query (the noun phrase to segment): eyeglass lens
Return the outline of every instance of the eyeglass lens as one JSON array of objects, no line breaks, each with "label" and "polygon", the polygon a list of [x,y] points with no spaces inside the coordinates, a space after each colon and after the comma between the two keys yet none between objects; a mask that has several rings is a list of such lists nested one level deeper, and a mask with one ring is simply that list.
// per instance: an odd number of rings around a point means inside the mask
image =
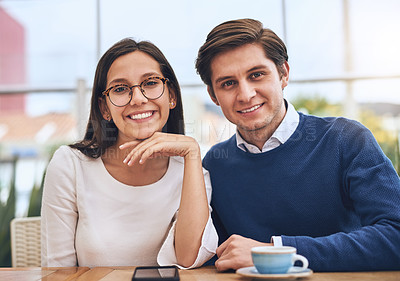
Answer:
[{"label": "eyeglass lens", "polygon": [[[153,77],[143,81],[140,85],[141,93],[148,99],[155,99],[160,98],[164,91],[164,84],[160,77]],[[112,103],[117,106],[124,106],[128,104],[132,98],[131,94],[132,88],[127,85],[118,85],[111,89],[109,93],[109,97]]]}]

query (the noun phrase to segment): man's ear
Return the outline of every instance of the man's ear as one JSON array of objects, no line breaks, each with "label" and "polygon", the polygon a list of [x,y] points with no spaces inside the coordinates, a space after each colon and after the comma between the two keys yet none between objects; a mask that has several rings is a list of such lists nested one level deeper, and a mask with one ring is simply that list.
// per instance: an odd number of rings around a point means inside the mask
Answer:
[{"label": "man's ear", "polygon": [[282,69],[284,73],[282,73],[281,79],[282,89],[283,89],[288,85],[289,79],[289,69],[290,71],[289,65],[287,61],[284,62],[286,63],[282,64]]},{"label": "man's ear", "polygon": [[213,87],[207,86],[207,90],[210,97],[214,103],[218,106],[219,106],[219,103],[215,96],[214,92],[212,88]]},{"label": "man's ear", "polygon": [[98,101],[99,108],[104,119],[110,121],[111,117],[111,115],[109,111],[108,107],[104,98],[99,98]]}]

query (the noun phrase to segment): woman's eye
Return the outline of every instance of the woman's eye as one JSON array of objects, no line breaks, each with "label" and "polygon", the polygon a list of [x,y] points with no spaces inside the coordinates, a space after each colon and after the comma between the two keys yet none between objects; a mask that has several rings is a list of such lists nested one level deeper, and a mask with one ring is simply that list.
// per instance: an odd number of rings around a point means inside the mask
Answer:
[{"label": "woman's eye", "polygon": [[118,94],[124,93],[128,91],[129,91],[129,87],[127,86],[122,85],[120,86],[115,87],[113,91],[116,93],[120,93]]},{"label": "woman's eye", "polygon": [[157,80],[149,80],[147,81],[142,85],[146,87],[147,86],[153,86],[159,84]]}]

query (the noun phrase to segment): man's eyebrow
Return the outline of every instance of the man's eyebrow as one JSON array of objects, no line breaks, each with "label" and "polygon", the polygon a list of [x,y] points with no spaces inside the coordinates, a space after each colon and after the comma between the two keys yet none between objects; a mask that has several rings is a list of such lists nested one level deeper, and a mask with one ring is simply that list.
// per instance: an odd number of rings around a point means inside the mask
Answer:
[{"label": "man's eyebrow", "polygon": [[225,76],[221,77],[215,80],[215,83],[217,83],[221,82],[225,80],[231,79],[233,77],[231,76]]},{"label": "man's eyebrow", "polygon": [[255,66],[248,70],[247,72],[252,72],[256,70],[264,69],[268,69],[269,68],[265,65],[259,65]]}]

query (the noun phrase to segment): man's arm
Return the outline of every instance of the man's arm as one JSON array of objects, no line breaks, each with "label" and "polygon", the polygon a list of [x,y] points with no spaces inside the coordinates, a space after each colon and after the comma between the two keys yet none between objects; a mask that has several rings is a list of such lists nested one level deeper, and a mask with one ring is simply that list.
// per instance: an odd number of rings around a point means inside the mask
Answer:
[{"label": "man's arm", "polygon": [[400,254],[398,250],[400,243],[400,179],[389,159],[384,154],[370,131],[357,122],[340,120],[338,125],[343,129],[337,132],[340,160],[338,164],[342,169],[342,180],[341,193],[343,203],[357,215],[361,226],[350,231],[343,230],[337,233],[321,237],[299,236],[282,236],[283,245],[296,247],[298,253],[307,257],[310,262],[310,268],[316,271],[357,271],[380,270],[400,270]]}]

